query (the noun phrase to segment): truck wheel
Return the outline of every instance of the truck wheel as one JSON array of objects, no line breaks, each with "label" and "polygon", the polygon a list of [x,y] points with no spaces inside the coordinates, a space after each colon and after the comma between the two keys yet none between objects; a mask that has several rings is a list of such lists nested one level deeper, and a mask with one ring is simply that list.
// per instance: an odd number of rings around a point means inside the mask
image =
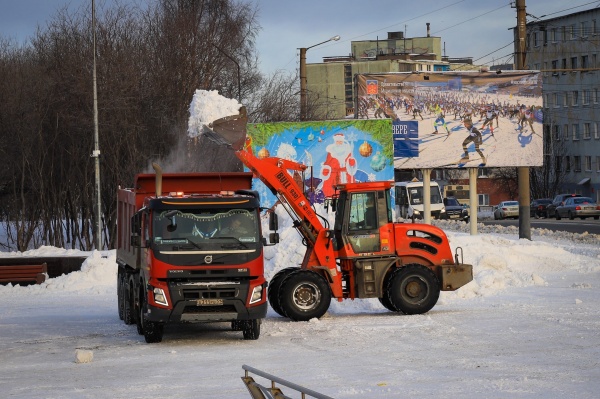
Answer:
[{"label": "truck wheel", "polygon": [[138,326],[138,332],[141,331],[140,334],[144,336],[146,343],[158,343],[162,341],[163,335],[164,324],[162,323],[149,321],[143,316],[146,312],[147,308],[147,303],[146,292],[140,294],[140,298],[138,320],[137,324]]},{"label": "truck wheel", "polygon": [[258,339],[260,335],[260,331],[261,319],[252,319],[247,321],[246,320],[245,327],[243,330],[243,334],[244,340],[256,340]]},{"label": "truck wheel", "polygon": [[285,317],[282,309],[279,303],[279,292],[281,284],[285,277],[292,272],[300,270],[298,267],[290,267],[281,270],[275,274],[269,283],[268,288],[268,293],[267,295],[269,303],[272,309],[278,314]]},{"label": "truck wheel", "polygon": [[133,298],[133,288],[127,280],[128,280],[125,276],[124,281],[123,291],[124,309],[124,323],[128,325],[134,324],[135,320]]},{"label": "truck wheel", "polygon": [[233,320],[231,323],[231,327],[232,331],[243,331],[244,329],[244,321],[242,320]]},{"label": "truck wheel", "polygon": [[122,268],[122,267],[119,266],[118,270],[117,281],[117,292],[118,308],[118,312],[120,320],[124,320],[124,311],[123,288],[124,272]]},{"label": "truck wheel", "polygon": [[416,264],[410,264],[401,268],[394,272],[387,287],[387,296],[390,302],[397,310],[409,315],[414,314],[422,314],[427,312],[432,309],[437,302],[440,292],[440,284],[435,274],[428,268],[422,265]]},{"label": "truck wheel", "polygon": [[324,278],[318,274],[314,272],[306,270],[299,270],[289,274],[281,283],[279,291],[279,303],[285,315],[293,321],[307,321],[314,318],[319,318],[324,315],[330,306],[331,298],[330,287]]},{"label": "truck wheel", "polygon": [[138,301],[134,301],[136,312],[136,325],[137,331],[139,335],[144,335],[143,316],[145,309],[146,299],[146,295],[144,291],[145,284],[142,282],[140,282],[138,297]]}]

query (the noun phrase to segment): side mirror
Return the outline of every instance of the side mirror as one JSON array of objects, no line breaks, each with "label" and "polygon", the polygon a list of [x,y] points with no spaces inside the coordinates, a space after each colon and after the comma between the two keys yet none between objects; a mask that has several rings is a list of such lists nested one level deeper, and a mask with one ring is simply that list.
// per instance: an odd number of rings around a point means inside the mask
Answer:
[{"label": "side mirror", "polygon": [[130,238],[130,245],[133,247],[141,247],[141,236],[137,235],[132,235]]},{"label": "side mirror", "polygon": [[275,231],[278,230],[278,217],[276,213],[274,212],[270,212],[269,215],[269,230]]},{"label": "side mirror", "polygon": [[270,233],[269,236],[269,240],[271,244],[278,244],[279,242],[279,234],[277,233]]}]

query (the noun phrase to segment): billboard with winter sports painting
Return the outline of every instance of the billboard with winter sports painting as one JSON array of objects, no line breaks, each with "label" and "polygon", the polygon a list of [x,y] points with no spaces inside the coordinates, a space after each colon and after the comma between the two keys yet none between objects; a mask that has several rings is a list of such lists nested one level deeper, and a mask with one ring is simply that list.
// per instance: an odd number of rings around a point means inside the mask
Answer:
[{"label": "billboard with winter sports painting", "polygon": [[[298,172],[293,175],[295,180],[302,183],[311,203],[322,203],[326,197],[333,195],[335,184],[355,182],[394,180],[392,134],[392,122],[389,118],[377,120],[354,120],[264,123],[247,125],[247,134],[252,140],[253,153],[260,158],[272,156],[303,163],[309,167],[302,177]],[[257,178],[255,186],[261,196],[261,203],[269,207],[275,204],[276,198]]]},{"label": "billboard with winter sports painting", "polygon": [[543,144],[542,79],[539,71],[504,71],[500,72],[439,72],[360,74],[355,76],[356,92],[355,116],[359,119],[372,120],[389,119],[393,127],[394,168],[399,169],[428,168],[498,167],[542,166],[543,161]]}]

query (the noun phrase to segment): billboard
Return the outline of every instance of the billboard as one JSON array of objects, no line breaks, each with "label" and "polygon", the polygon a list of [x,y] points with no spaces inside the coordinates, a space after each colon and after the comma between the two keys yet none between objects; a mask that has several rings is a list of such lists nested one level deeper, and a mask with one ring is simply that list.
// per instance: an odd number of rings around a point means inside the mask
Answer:
[{"label": "billboard", "polygon": [[[258,158],[277,157],[303,163],[309,167],[302,178],[297,172],[291,176],[303,185],[311,203],[322,203],[326,197],[333,195],[335,184],[355,182],[394,180],[392,132],[392,123],[391,119],[367,120],[353,120],[306,122],[290,122],[247,124],[247,133],[252,139],[252,150]],[[276,197],[256,178],[254,186],[261,196],[261,203],[269,207],[275,204]]]},{"label": "billboard", "polygon": [[516,167],[541,166],[543,162],[543,145],[542,78],[539,71],[502,71],[501,73],[491,72],[439,72],[360,74],[356,75],[356,118],[368,120],[390,119],[393,127],[394,168],[398,169],[431,168],[496,167]]}]

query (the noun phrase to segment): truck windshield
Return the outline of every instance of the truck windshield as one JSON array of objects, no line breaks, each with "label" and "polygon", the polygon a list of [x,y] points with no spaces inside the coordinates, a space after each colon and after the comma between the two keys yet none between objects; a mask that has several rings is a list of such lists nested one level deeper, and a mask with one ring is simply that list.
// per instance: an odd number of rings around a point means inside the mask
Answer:
[{"label": "truck windshield", "polygon": [[244,209],[215,209],[185,210],[161,210],[154,213],[153,228],[153,243],[158,244],[180,244],[184,245],[188,244],[199,249],[209,249],[225,245],[231,246],[232,241],[245,245],[259,242],[259,222],[257,213]]}]

